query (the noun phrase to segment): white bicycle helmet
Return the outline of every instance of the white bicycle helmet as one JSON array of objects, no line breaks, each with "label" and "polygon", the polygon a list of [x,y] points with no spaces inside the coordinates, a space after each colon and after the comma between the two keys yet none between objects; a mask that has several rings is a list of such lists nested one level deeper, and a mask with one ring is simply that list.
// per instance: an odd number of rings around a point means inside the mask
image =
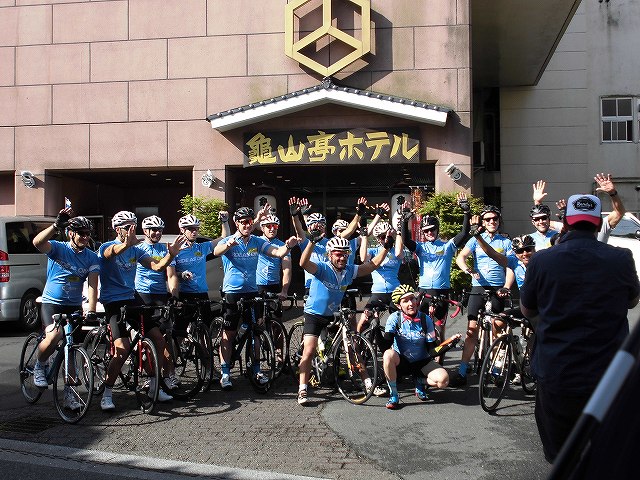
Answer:
[{"label": "white bicycle helmet", "polygon": [[329,254],[329,252],[334,251],[351,252],[350,244],[348,240],[344,238],[338,237],[333,237],[326,243],[326,250]]},{"label": "white bicycle helmet", "polygon": [[306,219],[307,228],[314,224],[319,223],[325,225],[326,225],[326,219],[322,214],[318,213],[311,213]]},{"label": "white bicycle helmet", "polygon": [[115,231],[115,227],[119,227],[130,224],[137,225],[137,218],[133,212],[127,211],[119,211],[113,216],[112,221],[112,227]]},{"label": "white bicycle helmet", "polygon": [[260,226],[264,226],[269,224],[273,224],[280,225],[280,221],[278,217],[274,215],[269,215],[260,221]]},{"label": "white bicycle helmet", "polygon": [[157,228],[164,229],[165,225],[163,220],[159,217],[155,215],[154,215],[147,217],[142,220],[142,228],[145,229]]},{"label": "white bicycle helmet", "polygon": [[334,223],[332,227],[332,232],[335,236],[338,230],[346,229],[349,225],[350,224],[346,221],[342,219],[337,219]]},{"label": "white bicycle helmet", "polygon": [[380,237],[378,236],[386,235],[389,230],[391,229],[391,225],[388,222],[384,221],[376,224],[372,232],[375,237]]},{"label": "white bicycle helmet", "polygon": [[191,213],[180,218],[178,224],[179,228],[194,227],[199,227],[200,225],[200,221],[193,215]]}]

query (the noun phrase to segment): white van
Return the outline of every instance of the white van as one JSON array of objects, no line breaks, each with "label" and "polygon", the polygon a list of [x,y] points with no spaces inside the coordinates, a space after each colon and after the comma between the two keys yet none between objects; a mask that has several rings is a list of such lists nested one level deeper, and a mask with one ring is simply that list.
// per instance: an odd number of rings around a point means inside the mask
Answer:
[{"label": "white van", "polygon": [[[617,225],[611,232],[609,239],[607,243],[614,246],[628,248],[632,252],[637,271],[640,275],[640,220],[634,215],[628,212],[627,212]],[[607,216],[609,212],[603,212],[602,214],[603,218]]]},{"label": "white van", "polygon": [[56,220],[52,217],[20,216],[16,217],[0,217],[0,321],[18,321],[23,328],[34,329],[41,325],[39,306],[35,301],[42,293],[46,280],[47,256],[39,252],[33,245],[32,240],[41,231],[49,226]]}]

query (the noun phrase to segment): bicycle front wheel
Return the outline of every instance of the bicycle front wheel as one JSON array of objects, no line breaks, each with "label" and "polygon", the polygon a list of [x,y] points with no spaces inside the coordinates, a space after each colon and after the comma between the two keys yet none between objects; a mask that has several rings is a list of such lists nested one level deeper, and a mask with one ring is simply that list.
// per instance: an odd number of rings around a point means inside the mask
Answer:
[{"label": "bicycle front wheel", "polygon": [[287,333],[283,323],[273,319],[268,319],[266,322],[273,343],[275,355],[275,377],[277,378],[282,372],[285,366],[287,357]]},{"label": "bicycle front wheel", "polygon": [[479,382],[479,400],[482,407],[486,412],[491,412],[495,410],[499,404],[503,396],[506,387],[509,382],[512,357],[512,348],[509,334],[496,338],[485,356],[482,366]]},{"label": "bicycle front wheel", "polygon": [[293,376],[298,377],[299,373],[298,367],[303,351],[303,339],[304,321],[299,321],[294,323],[290,330],[289,330],[287,342],[287,353],[288,351],[287,362]]},{"label": "bicycle front wheel", "polygon": [[196,325],[196,331],[195,335],[198,342],[202,348],[202,350],[205,354],[202,365],[201,371],[201,375],[203,379],[203,383],[201,390],[204,392],[208,391],[211,387],[213,379],[213,374],[214,356],[217,352],[214,352],[210,330],[204,322],[198,321]]},{"label": "bicycle front wheel", "polygon": [[341,339],[335,351],[333,363],[335,382],[339,392],[348,402],[355,404],[361,404],[367,401],[371,396],[376,383],[377,371],[377,361],[376,354],[370,342],[358,334],[348,333],[345,339]]},{"label": "bicycle front wheel", "polygon": [[159,389],[159,365],[157,352],[154,345],[149,339],[145,338],[138,342],[132,352],[133,374],[133,384],[138,404],[143,413],[152,413],[155,407],[157,401]]},{"label": "bicycle front wheel", "polygon": [[202,388],[205,382],[206,370],[206,365],[209,359],[201,344],[191,341],[187,338],[175,337],[171,337],[169,340],[172,346],[171,351],[173,361],[175,368],[175,374],[178,381],[177,387],[171,390],[168,390],[173,397],[180,400],[186,400],[195,396]]},{"label": "bicycle front wheel", "polygon": [[35,403],[40,397],[44,389],[35,386],[33,374],[34,367],[37,359],[38,351],[37,347],[40,335],[36,333],[31,333],[24,342],[22,349],[19,366],[19,371],[21,390],[25,399],[29,403]]},{"label": "bicycle front wheel", "polygon": [[68,423],[76,423],[85,415],[89,407],[94,391],[94,375],[92,363],[85,349],[79,346],[72,346],[65,355],[64,351],[57,354],[63,356],[62,362],[58,363],[54,379],[54,403],[58,413],[63,420]]},{"label": "bicycle front wheel", "polygon": [[83,347],[89,356],[93,368],[94,382],[94,394],[99,395],[104,391],[104,382],[106,378],[107,370],[110,359],[110,344],[106,327],[96,327],[87,334],[83,343]]},{"label": "bicycle front wheel", "polygon": [[521,384],[524,392],[531,395],[535,393],[537,385],[536,379],[533,374],[531,364],[533,347],[535,342],[535,334],[531,331],[525,336],[527,343],[520,366],[521,368]]},{"label": "bicycle front wheel", "polygon": [[271,387],[275,378],[275,356],[273,343],[269,334],[265,331],[251,331],[245,346],[246,368],[252,385],[258,393],[266,393]]}]

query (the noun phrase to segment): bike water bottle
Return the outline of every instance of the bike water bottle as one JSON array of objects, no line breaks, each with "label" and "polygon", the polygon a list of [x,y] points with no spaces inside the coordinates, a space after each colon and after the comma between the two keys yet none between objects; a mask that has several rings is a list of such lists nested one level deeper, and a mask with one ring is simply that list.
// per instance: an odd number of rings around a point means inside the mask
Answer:
[{"label": "bike water bottle", "polygon": [[238,330],[237,334],[239,338],[242,338],[246,332],[248,328],[248,324],[247,323],[243,321],[243,322],[238,329]]}]

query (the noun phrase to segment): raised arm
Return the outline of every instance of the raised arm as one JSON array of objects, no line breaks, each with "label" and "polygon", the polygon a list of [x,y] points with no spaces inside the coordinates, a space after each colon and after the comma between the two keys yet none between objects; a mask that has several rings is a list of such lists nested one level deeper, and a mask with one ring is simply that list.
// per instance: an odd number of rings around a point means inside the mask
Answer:
[{"label": "raised arm", "polygon": [[309,231],[307,236],[309,240],[306,247],[303,251],[300,259],[299,264],[303,269],[312,275],[316,273],[317,269],[317,264],[311,260],[311,255],[316,244],[323,236],[321,232],[317,228],[313,228]]},{"label": "raised arm", "polygon": [[403,242],[411,252],[415,252],[417,246],[415,241],[411,237],[408,226],[408,223],[414,214],[408,201],[402,205],[401,209],[401,213],[400,222],[402,231],[401,233]]},{"label": "raised arm", "polygon": [[596,192],[603,192],[608,194],[611,199],[612,207],[612,211],[608,214],[607,219],[609,224],[612,229],[616,227],[625,214],[626,210],[616,189],[610,174],[599,173],[593,178],[599,186],[596,188]]},{"label": "raised arm", "polygon": [[473,216],[471,221],[472,227],[472,235],[485,253],[492,259],[498,263],[501,266],[505,268],[508,266],[508,260],[507,256],[499,253],[490,245],[485,241],[481,234],[484,230],[480,223],[480,216]]},{"label": "raised arm", "polygon": [[[120,254],[132,246],[137,245],[140,241],[137,237],[135,233],[136,225],[129,225],[126,229],[125,240],[123,243],[117,244],[113,244],[109,246],[104,250],[103,255],[105,259],[110,259]],[[151,268],[149,265],[147,268]]]},{"label": "raised arm", "polygon": [[394,245],[396,233],[394,229],[390,229],[387,233],[383,246],[375,257],[374,257],[368,262],[362,264],[358,266],[357,277],[364,276],[369,274],[380,266],[384,260],[390,248]]},{"label": "raised arm", "polygon": [[535,205],[541,205],[543,200],[548,194],[544,191],[546,186],[546,182],[542,180],[538,180],[537,182],[532,185],[533,189],[533,193],[532,198]]},{"label": "raised arm", "polygon": [[296,236],[292,236],[286,240],[282,246],[278,247],[272,246],[268,247],[265,253],[270,256],[280,258],[284,258],[290,251],[294,247],[298,244],[298,240]]},{"label": "raised arm", "polygon": [[462,192],[458,192],[457,197],[458,204],[463,211],[463,223],[460,232],[453,238],[453,242],[456,247],[460,247],[466,240],[468,236],[470,227],[470,217],[471,213],[470,204],[467,198],[466,193]]},{"label": "raised arm", "polygon": [[351,221],[346,229],[339,233],[338,236],[349,239],[356,230],[359,224],[360,218],[364,217],[366,211],[367,199],[364,197],[359,197],[356,209],[356,214]]},{"label": "raised arm", "polygon": [[161,271],[166,269],[179,252],[186,239],[185,235],[178,235],[173,243],[167,244],[168,252],[163,258],[157,261],[149,256],[141,258],[140,262],[142,265],[155,271]]},{"label": "raised arm", "polygon": [[48,254],[52,247],[50,241],[55,235],[59,231],[64,229],[68,223],[73,212],[70,207],[64,209],[59,212],[54,223],[37,234],[32,241],[33,244],[41,253]]}]

